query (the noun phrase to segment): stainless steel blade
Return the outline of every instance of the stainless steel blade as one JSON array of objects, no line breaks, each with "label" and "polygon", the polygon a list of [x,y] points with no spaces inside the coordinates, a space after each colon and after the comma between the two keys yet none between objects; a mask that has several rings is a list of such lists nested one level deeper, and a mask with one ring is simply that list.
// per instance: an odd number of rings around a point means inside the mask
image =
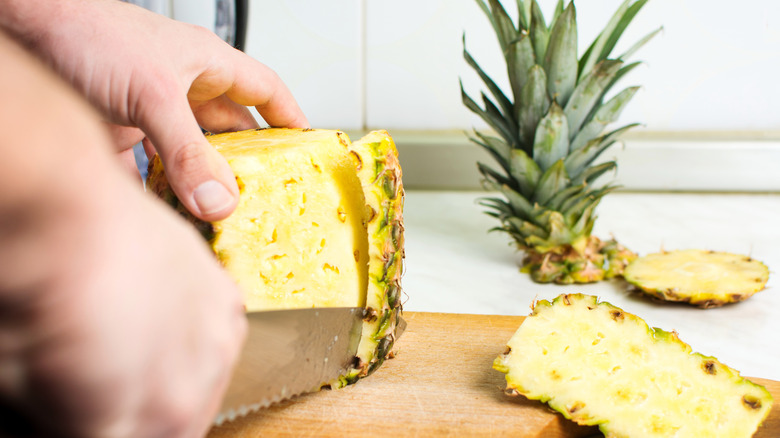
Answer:
[{"label": "stainless steel blade", "polygon": [[252,312],[247,314],[249,329],[247,338],[215,423],[218,424],[299,394],[316,390],[344,373],[354,359],[361,336],[363,308],[318,308]]}]

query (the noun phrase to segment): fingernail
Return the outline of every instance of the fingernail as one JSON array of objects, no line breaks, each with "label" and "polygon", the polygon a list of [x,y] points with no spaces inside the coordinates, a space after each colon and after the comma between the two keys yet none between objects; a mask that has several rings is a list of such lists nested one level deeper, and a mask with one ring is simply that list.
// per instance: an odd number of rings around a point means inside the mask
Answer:
[{"label": "fingernail", "polygon": [[203,183],[196,188],[193,193],[194,200],[202,214],[211,214],[221,211],[229,206],[233,201],[233,197],[229,191],[220,183],[214,180],[210,180]]}]

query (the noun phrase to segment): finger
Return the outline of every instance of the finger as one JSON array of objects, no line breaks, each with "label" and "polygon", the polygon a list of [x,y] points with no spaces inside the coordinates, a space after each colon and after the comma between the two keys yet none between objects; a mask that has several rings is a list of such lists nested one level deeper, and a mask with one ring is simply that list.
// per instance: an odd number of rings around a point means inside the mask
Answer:
[{"label": "finger", "polygon": [[142,145],[146,156],[148,160],[150,160],[157,154],[157,150],[156,149],[152,143],[148,138],[144,138],[142,141]]},{"label": "finger", "polygon": [[254,106],[269,125],[274,127],[309,128],[309,123],[289,89],[274,71],[260,62],[237,50],[230,50],[226,59],[220,62],[216,68],[208,70],[197,78],[190,91],[191,98],[206,100],[213,96],[206,97],[216,89],[224,90],[225,95],[233,101],[242,106]]},{"label": "finger", "polygon": [[132,147],[142,141],[145,135],[140,129],[133,127],[123,126],[111,123],[104,122],[113,144],[117,151],[123,151]]},{"label": "finger", "polygon": [[[211,394],[210,398],[204,397],[204,403],[201,407],[202,413],[199,418],[202,422],[194,421],[192,425],[194,432],[191,436],[202,436],[203,432],[207,430],[216,417],[224,396],[230,383],[233,372],[246,338],[248,327],[246,315],[243,304],[243,296],[240,292],[235,294],[236,300],[227,300],[227,308],[228,322],[221,327],[227,337],[221,339],[222,348],[217,352],[211,351],[201,363],[206,363],[210,360],[218,365],[217,369],[212,371],[211,386],[206,394]],[[217,357],[222,360],[214,361]]]},{"label": "finger", "polygon": [[258,128],[259,125],[249,110],[245,107],[234,102],[223,95],[205,102],[199,102],[191,103],[195,117],[199,125],[205,129],[213,133],[230,132]]},{"label": "finger", "polygon": [[143,180],[138,169],[133,149],[126,149],[118,153],[118,155],[121,167],[126,170],[129,175],[136,181],[139,183],[143,183]]},{"label": "finger", "polygon": [[201,219],[211,221],[224,219],[236,208],[239,193],[234,174],[222,156],[208,143],[196,121],[186,97],[186,93],[175,83],[166,84],[161,81],[154,86],[144,90],[138,97],[137,110],[134,115],[134,121],[145,133],[161,157],[170,184],[179,199],[190,212]]}]

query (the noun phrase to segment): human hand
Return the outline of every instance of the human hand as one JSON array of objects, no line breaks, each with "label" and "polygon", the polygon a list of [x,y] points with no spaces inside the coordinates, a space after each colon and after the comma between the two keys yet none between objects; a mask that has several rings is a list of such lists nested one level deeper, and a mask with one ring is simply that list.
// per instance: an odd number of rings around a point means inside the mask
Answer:
[{"label": "human hand", "polygon": [[6,62],[0,72],[0,155],[4,156],[0,164],[0,435],[8,437],[6,407],[27,418],[32,436],[69,437],[161,437],[188,438],[202,436],[213,420],[247,327],[240,293],[194,230],[159,201],[137,189],[122,171],[93,110],[0,33],[0,58]]},{"label": "human hand", "polygon": [[308,127],[307,121],[288,89],[272,70],[225,43],[209,30],[171,20],[127,3],[103,0],[48,0],[45,6],[30,0],[5,0],[9,26],[48,61],[113,123],[122,126],[111,130],[119,148],[129,158],[129,148],[144,137],[147,151],[155,150],[160,154],[173,189],[182,203],[195,215],[207,221],[222,219],[232,212],[238,202],[238,190],[232,171],[224,160],[204,139],[200,127],[213,132],[257,128],[257,123],[245,106],[254,106],[269,125],[277,127]]}]

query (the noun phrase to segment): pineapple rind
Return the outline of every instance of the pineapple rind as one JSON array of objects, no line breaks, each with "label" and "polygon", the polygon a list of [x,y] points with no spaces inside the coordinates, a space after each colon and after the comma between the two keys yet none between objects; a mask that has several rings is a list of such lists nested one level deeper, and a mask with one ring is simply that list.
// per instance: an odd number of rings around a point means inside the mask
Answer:
[{"label": "pineapple rind", "polygon": [[641,292],[663,301],[684,302],[704,308],[718,307],[727,304],[741,301],[764,289],[769,277],[769,270],[766,265],[748,256],[720,252],[691,249],[655,253],[638,258],[628,265],[624,273],[624,278]]},{"label": "pineapple rind", "polygon": [[599,303],[597,297],[576,294],[559,296],[552,301],[537,301],[531,314],[508,342],[508,351],[494,360],[494,368],[506,374],[507,388],[531,399],[543,401],[567,418],[583,425],[597,425],[607,437],[699,437],[708,436],[731,437],[750,437],[769,413],[773,399],[766,389],[741,377],[739,373],[711,357],[692,352],[691,347],[680,340],[676,333],[649,327],[643,320],[608,303]]},{"label": "pineapple rind", "polygon": [[366,297],[366,316],[361,340],[358,350],[356,366],[331,386],[336,387],[343,386],[371,373],[380,366],[391,351],[401,310],[401,290],[400,281],[403,265],[403,229],[402,218],[404,193],[401,179],[402,175],[396,147],[391,137],[385,130],[371,132],[349,146],[364,190],[369,211],[368,232],[371,242],[384,242],[383,246],[371,245],[369,249],[368,286]]}]

